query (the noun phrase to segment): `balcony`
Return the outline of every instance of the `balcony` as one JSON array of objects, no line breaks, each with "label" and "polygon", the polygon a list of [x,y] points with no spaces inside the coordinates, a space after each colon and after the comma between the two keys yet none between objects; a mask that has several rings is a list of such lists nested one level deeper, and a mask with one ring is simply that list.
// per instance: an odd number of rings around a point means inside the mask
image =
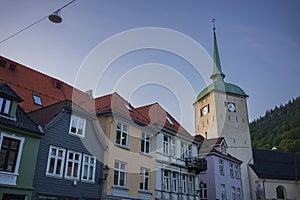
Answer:
[{"label": "balcony", "polygon": [[207,162],[205,158],[202,158],[194,157],[192,158],[186,158],[185,161],[187,167],[189,172],[193,172],[193,171],[197,174],[195,175],[199,174],[199,173],[207,170]]}]

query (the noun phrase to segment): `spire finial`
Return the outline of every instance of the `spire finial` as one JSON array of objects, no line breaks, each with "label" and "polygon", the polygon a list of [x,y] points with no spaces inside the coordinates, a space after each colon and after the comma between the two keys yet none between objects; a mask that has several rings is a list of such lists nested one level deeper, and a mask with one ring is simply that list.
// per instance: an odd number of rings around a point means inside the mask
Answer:
[{"label": "spire finial", "polygon": [[213,27],[214,32],[216,28],[215,27],[215,20],[217,19],[214,18],[212,19]]}]

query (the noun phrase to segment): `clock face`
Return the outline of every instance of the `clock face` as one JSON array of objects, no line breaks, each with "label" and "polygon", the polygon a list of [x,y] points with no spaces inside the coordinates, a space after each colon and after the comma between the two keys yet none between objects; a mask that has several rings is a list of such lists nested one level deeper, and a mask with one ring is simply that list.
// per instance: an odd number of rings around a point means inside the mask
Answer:
[{"label": "clock face", "polygon": [[237,111],[236,110],[235,104],[231,102],[230,101],[227,105],[228,111],[233,112]]},{"label": "clock face", "polygon": [[202,108],[201,111],[201,115],[204,116],[208,113],[208,106],[206,106]]}]

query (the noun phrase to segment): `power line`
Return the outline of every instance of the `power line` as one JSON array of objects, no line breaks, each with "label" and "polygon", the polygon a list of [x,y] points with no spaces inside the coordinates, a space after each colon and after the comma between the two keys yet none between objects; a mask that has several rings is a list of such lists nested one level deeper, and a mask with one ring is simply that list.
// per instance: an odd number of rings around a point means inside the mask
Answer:
[{"label": "power line", "polygon": [[[42,21],[48,17],[50,15],[46,15],[48,16],[43,17],[40,19],[29,25],[13,34],[0,41],[0,45],[1,44],[15,36],[24,31],[28,29],[38,23]],[[72,1],[66,4],[60,8],[55,11],[54,13],[58,13],[59,12],[64,8],[76,1],[77,0],[72,0]]]}]

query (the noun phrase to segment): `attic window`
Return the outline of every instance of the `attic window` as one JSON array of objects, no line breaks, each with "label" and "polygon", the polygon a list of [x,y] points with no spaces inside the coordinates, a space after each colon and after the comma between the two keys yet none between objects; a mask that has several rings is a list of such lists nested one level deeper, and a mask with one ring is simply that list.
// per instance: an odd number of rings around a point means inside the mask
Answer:
[{"label": "attic window", "polygon": [[170,118],[168,117],[170,116],[166,116],[167,121],[173,126],[174,126],[174,124]]},{"label": "attic window", "polygon": [[55,86],[57,89],[61,89],[61,83],[60,82],[56,82]]},{"label": "attic window", "polygon": [[41,97],[33,94],[32,97],[33,95],[34,104],[41,106],[43,105],[42,102]]},{"label": "attic window", "polygon": [[133,112],[133,111],[128,104],[124,103],[124,105],[129,111]]},{"label": "attic window", "polygon": [[10,64],[9,67],[10,72],[11,71],[15,71],[16,67],[16,65],[14,64]]},{"label": "attic window", "polygon": [[4,69],[6,65],[6,61],[4,60],[0,60],[0,67],[4,67]]},{"label": "attic window", "polygon": [[12,102],[10,100],[6,99],[0,97],[0,114],[9,115],[10,113],[11,104]]}]

